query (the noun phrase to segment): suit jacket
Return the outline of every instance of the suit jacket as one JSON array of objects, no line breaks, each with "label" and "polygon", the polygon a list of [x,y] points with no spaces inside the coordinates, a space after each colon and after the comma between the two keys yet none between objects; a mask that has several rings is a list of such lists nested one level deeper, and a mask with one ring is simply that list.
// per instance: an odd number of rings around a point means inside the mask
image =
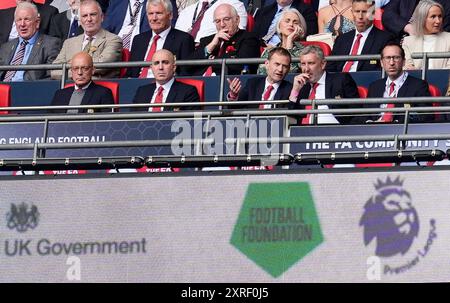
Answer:
[{"label": "suit jacket", "polygon": [[[164,43],[163,48],[169,50],[175,55],[177,60],[184,60],[189,59],[193,52],[195,47],[194,40],[191,35],[176,29],[172,28],[169,32]],[[131,50],[131,56],[130,61],[145,61],[146,52],[152,37],[152,31],[148,31],[135,36]],[[129,68],[127,71],[127,77],[139,77],[141,69],[139,66],[135,68]],[[179,75],[187,74],[187,67],[178,67],[177,71]]]},{"label": "suit jacket", "polygon": [[[68,38],[69,30],[70,32],[71,22],[71,15],[70,10],[59,13],[52,18],[49,31],[49,35],[56,37],[57,37],[63,42]],[[84,32],[83,28],[79,25],[76,32],[76,35],[80,35]],[[80,25],[80,20],[79,23]]]},{"label": "suit jacket", "polygon": [[[349,73],[327,73],[325,80],[325,98],[328,99],[337,98],[335,99],[352,98],[359,98],[357,86],[355,82]],[[290,102],[290,109],[305,109],[305,105],[300,105],[300,100],[304,99],[308,99],[311,88],[311,84],[303,86],[298,95],[296,103]],[[341,116],[334,116],[339,122],[341,124],[346,124],[351,121],[351,117]],[[331,103],[327,105],[331,109],[341,109],[350,108],[352,105],[335,105]],[[305,115],[301,115],[300,119],[306,116]]]},{"label": "suit jacket", "polygon": [[[239,93],[238,100],[241,101],[260,101],[262,96],[264,92],[266,77],[259,77],[257,78],[252,78],[247,80],[246,84],[243,88]],[[285,80],[282,80],[278,89],[274,96],[274,100],[288,100],[290,93],[292,89],[292,83]],[[242,105],[244,106],[239,106],[239,108],[258,108],[258,105]],[[277,108],[287,107],[287,105],[276,105]]]},{"label": "suit jacket", "polygon": [[[414,65],[414,68],[421,69],[423,65],[422,59],[412,59],[411,55],[414,53],[419,52],[417,53],[423,52],[424,36],[418,36],[414,35],[405,37],[402,46],[405,52],[406,62],[407,65]],[[450,52],[450,32],[442,32],[436,35],[436,41],[434,47],[433,52]],[[429,69],[450,69],[450,58],[444,58],[442,59],[433,59],[429,60]]]},{"label": "suit jacket", "polygon": [[[165,102],[168,103],[193,102],[200,102],[200,98],[198,93],[195,87],[190,85],[179,82],[175,80],[171,87],[171,88]],[[152,83],[139,87],[133,99],[133,103],[135,104],[150,103],[152,97],[156,88],[156,83]],[[167,109],[176,111],[181,109],[182,110],[194,110],[199,108],[193,107],[188,107],[174,108],[172,107]],[[139,108],[134,108],[133,111],[148,111],[149,108],[141,107]]]},{"label": "suit jacket", "polygon": [[[214,56],[216,58],[260,58],[260,51],[259,42],[256,36],[252,33],[242,30],[238,30],[229,40],[224,42],[221,49],[233,48],[219,57],[220,45],[217,46],[212,52],[210,56]],[[195,59],[205,59],[209,58],[205,54],[205,48],[213,39],[215,35],[211,35],[201,39],[199,46],[190,58]],[[244,65],[228,65],[228,74],[233,75],[241,74]],[[208,67],[204,66],[202,67],[191,67],[190,72],[196,75],[202,75]],[[217,65],[213,67],[213,71],[218,75],[220,75],[221,65]],[[249,69],[252,74],[256,73],[257,65],[249,65]]]},{"label": "suit jacket", "polygon": [[[114,104],[114,101],[112,93],[110,89],[96,84],[92,81],[85,93],[82,100],[81,105],[103,105]],[[69,105],[72,94],[75,88],[73,86],[66,88],[57,90],[55,93],[51,103],[52,106],[65,106]],[[50,113],[66,113],[66,110],[51,110]],[[109,109],[102,109],[101,112],[107,112],[112,111]],[[86,110],[80,111],[81,112],[86,113]]]},{"label": "suit jacket", "polygon": [[[257,11],[255,18],[255,26],[253,31],[257,36],[260,39],[266,35],[273,20],[276,14],[278,7],[276,1],[274,3],[264,7]],[[317,34],[318,30],[318,22],[316,14],[312,7],[309,5],[304,4],[301,0],[294,0],[291,7],[296,9],[302,14],[305,19],[307,26],[307,35]]]},{"label": "suit jacket", "polygon": [[[362,49],[361,54],[365,55],[372,54],[380,54],[384,46],[390,41],[394,40],[394,38],[391,34],[380,30],[374,26],[369,33]],[[350,55],[351,50],[356,30],[351,31],[338,36],[335,41],[332,52],[332,55]],[[358,61],[357,71],[365,71],[380,70],[381,66],[379,60],[371,60],[369,61]],[[326,68],[328,72],[342,72],[344,66],[347,61],[328,61]]]},{"label": "suit jacket", "polygon": [[[48,36],[40,33],[35,43],[32,48],[30,55],[26,64],[51,64],[55,59],[61,47],[61,41],[57,38]],[[1,45],[0,50],[0,65],[9,65],[13,58],[16,49],[19,44],[19,37]],[[41,70],[29,70],[24,72],[24,80],[36,80],[50,77],[49,71]],[[6,71],[0,71],[0,79],[4,78]]]},{"label": "suit jacket", "polygon": [[[100,29],[96,36],[97,38],[93,41],[92,46],[93,51],[92,56],[94,63],[107,62],[121,62],[122,42],[120,37],[103,29]],[[54,64],[60,64],[69,62],[75,54],[81,51],[84,38],[84,34],[65,40],[61,50],[54,62]],[[116,69],[96,69],[94,75],[94,79],[105,78],[110,78],[117,77],[120,71]],[[61,79],[61,70],[52,70],[51,75],[52,79]]]},{"label": "suit jacket", "polygon": [[[397,97],[424,97],[431,96],[428,88],[428,84],[426,81],[410,76],[409,74],[406,80],[401,87],[398,92]],[[368,91],[368,98],[382,98],[386,88],[386,84],[387,78],[377,80],[370,84]],[[432,120],[432,115],[418,115],[410,114],[410,122],[426,122]],[[401,123],[405,122],[404,121],[404,116],[400,114],[398,115],[394,115],[393,119]],[[375,115],[370,117],[364,117],[363,121],[369,120],[376,121],[379,117],[379,115]],[[412,103],[410,107],[419,106],[431,106],[431,104],[422,104]],[[364,106],[367,108],[379,108],[379,104],[372,104]],[[394,107],[402,107],[405,105],[396,103]],[[361,122],[361,118],[355,118],[360,122]]]},{"label": "suit jacket", "polygon": [[[6,9],[0,10],[0,18],[2,26],[0,26],[0,44],[7,42],[10,34],[12,25],[14,21],[14,17],[15,7],[11,7]],[[49,33],[50,24],[52,17],[58,14],[58,10],[53,6],[45,5],[34,3],[37,7],[39,13],[41,17],[40,26],[39,28],[41,33],[45,34]]]}]

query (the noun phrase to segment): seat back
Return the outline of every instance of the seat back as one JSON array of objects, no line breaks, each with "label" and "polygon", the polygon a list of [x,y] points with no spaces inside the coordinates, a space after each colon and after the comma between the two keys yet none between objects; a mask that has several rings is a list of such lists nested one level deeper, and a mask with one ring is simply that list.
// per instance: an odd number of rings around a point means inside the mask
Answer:
[{"label": "seat back", "polygon": [[247,14],[247,20],[246,31],[251,32],[253,31],[255,22],[254,19],[254,18],[251,14]]},{"label": "seat back", "polygon": [[197,90],[198,93],[200,97],[200,101],[203,102],[205,101],[205,96],[204,98],[205,92],[205,84],[203,80],[192,79],[186,78],[177,78],[176,81],[178,81],[182,83],[194,86]]},{"label": "seat back", "polygon": [[[119,83],[115,82],[107,81],[93,81],[98,85],[100,85],[110,89],[112,93],[114,101],[115,104],[119,104]],[[65,89],[66,88],[74,86],[74,83],[69,83],[65,85]]]},{"label": "seat back", "polygon": [[[434,85],[430,84],[428,85],[431,96],[436,97],[442,96],[441,95],[441,93],[438,87]],[[441,113],[437,112],[434,113],[435,119],[437,121],[439,121],[441,117]],[[438,102],[433,102],[432,105],[434,107],[438,107],[442,105]]]},{"label": "seat back", "polygon": [[367,98],[368,94],[368,89],[366,87],[362,86],[360,86],[356,87],[358,88],[358,93],[360,97],[361,98],[365,98],[363,99]]},{"label": "seat back", "polygon": [[320,47],[322,50],[324,54],[324,56],[330,56],[332,51],[331,48],[327,43],[319,41],[301,41],[300,43],[305,46],[311,45],[315,45]]},{"label": "seat back", "polygon": [[[0,106],[3,107],[10,107],[11,105],[11,89],[10,85],[4,84],[0,84]],[[0,115],[5,115],[9,113],[8,111],[0,111]]]},{"label": "seat back", "polygon": [[[129,62],[131,57],[131,54],[129,50],[127,49],[122,49],[122,57],[121,61],[124,62]],[[121,68],[120,70],[119,77],[122,78],[125,76],[127,69],[125,68]]]},{"label": "seat back", "polygon": [[384,27],[382,23],[382,17],[384,10],[383,8],[376,8],[375,11],[373,25],[374,23],[374,26],[381,30],[384,30]]}]

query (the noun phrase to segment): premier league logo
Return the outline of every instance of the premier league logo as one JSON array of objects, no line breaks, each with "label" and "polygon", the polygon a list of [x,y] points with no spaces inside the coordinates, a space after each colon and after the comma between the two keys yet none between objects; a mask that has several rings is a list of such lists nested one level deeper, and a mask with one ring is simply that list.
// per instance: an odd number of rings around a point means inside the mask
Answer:
[{"label": "premier league logo", "polygon": [[29,207],[26,203],[22,203],[17,206],[15,204],[11,204],[10,212],[6,213],[7,227],[12,230],[16,229],[17,231],[22,233],[27,231],[29,228],[34,229],[38,225],[39,219],[39,213],[37,208],[34,204]]},{"label": "premier league logo", "polygon": [[375,254],[380,257],[388,257],[393,256],[399,253],[403,255],[408,251],[419,232],[419,222],[418,215],[412,204],[410,195],[407,191],[403,189],[403,182],[399,177],[392,181],[388,176],[385,183],[379,180],[374,185],[377,193],[368,200],[364,207],[364,213],[360,221],[360,226],[364,226],[364,244],[367,246],[372,240],[376,239],[376,249]]}]

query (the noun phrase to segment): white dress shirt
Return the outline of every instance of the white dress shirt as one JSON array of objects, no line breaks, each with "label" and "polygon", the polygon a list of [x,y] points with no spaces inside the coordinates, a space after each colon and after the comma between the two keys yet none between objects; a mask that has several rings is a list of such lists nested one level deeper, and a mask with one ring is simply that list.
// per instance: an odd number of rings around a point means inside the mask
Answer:
[{"label": "white dress shirt", "polygon": [[[175,78],[173,78],[167,82],[163,85],[156,83],[156,88],[153,94],[151,101],[151,103],[154,103],[160,86],[164,87],[163,88],[163,99],[162,103],[166,103],[166,100],[172,86],[175,80]],[[153,108],[151,106],[149,109],[149,112],[151,112]],[[165,108],[161,107],[161,111],[165,110],[163,109]]]},{"label": "white dress shirt", "polygon": [[144,0],[130,0],[128,5],[127,8],[127,13],[125,14],[125,18],[120,31],[119,30],[118,36],[122,38],[127,34],[129,33],[132,28],[132,25],[130,25],[131,20],[130,9],[131,6],[131,12],[134,12],[134,4],[137,2],[141,2],[141,6],[137,15],[135,26],[132,33],[130,41],[130,50],[132,45],[134,37],[140,33],[140,22],[143,10],[145,13],[145,5],[143,4]]},{"label": "white dress shirt", "polygon": [[[171,29],[171,27],[170,27],[159,34],[160,38],[157,41],[157,45],[156,50],[159,50],[163,48],[165,41]],[[146,57],[147,59],[147,56],[153,43],[154,38],[156,34],[156,33],[152,31],[152,37],[149,42],[144,58],[144,61]],[[148,69],[147,78],[153,78],[153,73],[151,69],[151,68]]]},{"label": "white dress shirt", "polygon": [[[271,84],[273,88],[268,99],[268,100],[273,101],[274,99],[274,97],[280,85],[280,82],[274,83],[272,84],[268,82],[267,77],[265,81],[265,86],[263,92],[261,96],[261,100],[263,100],[263,97],[267,89]],[[273,107],[273,104],[264,104],[264,109],[269,109]]]},{"label": "white dress shirt", "polygon": [[[350,49],[349,55],[351,55],[351,50],[353,49],[353,45],[354,45],[357,39],[357,35],[360,34],[362,35],[357,53],[358,55],[361,54],[363,48],[369,34],[373,27],[373,25],[371,26],[363,32],[359,33],[356,29],[354,39],[352,45]],[[358,62],[360,61],[354,61],[349,71],[350,72],[356,72],[357,70]]]},{"label": "white dress shirt", "polygon": [[[316,87],[315,99],[326,99],[325,92],[326,76],[326,72],[325,71],[322,76],[317,83],[319,84],[317,88]],[[335,118],[333,114],[318,114],[317,117],[317,124],[339,124],[339,121]],[[318,105],[317,109],[329,109],[328,105]]]}]

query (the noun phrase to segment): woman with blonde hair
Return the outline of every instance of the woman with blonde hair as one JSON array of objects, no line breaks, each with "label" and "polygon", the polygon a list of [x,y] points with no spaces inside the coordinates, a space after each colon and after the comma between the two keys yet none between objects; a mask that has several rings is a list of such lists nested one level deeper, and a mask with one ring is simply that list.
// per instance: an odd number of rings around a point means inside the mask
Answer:
[{"label": "woman with blonde hair", "polygon": [[[267,58],[269,53],[270,49],[277,46],[282,47],[289,51],[289,52],[293,58],[297,58],[300,52],[304,47],[299,41],[304,37],[307,31],[307,28],[305,19],[302,15],[296,8],[290,8],[283,11],[276,26],[277,32],[281,40],[281,42],[277,45],[267,45],[266,49],[262,52],[261,58]],[[290,72],[295,73],[299,71],[298,63],[291,63]],[[266,73],[266,69],[265,64],[260,64],[257,73],[265,75]]]},{"label": "woman with blonde hair", "polygon": [[[410,36],[405,37],[402,46],[405,51],[406,59],[405,69],[420,69],[423,65],[422,59],[412,59],[411,53],[432,52],[450,52],[450,32],[443,32],[444,16],[444,10],[441,4],[432,0],[421,0],[418,4],[413,14],[412,20],[412,24],[414,28],[415,34]],[[442,59],[433,59],[429,60],[429,69],[450,69],[450,58],[444,58]]]}]

